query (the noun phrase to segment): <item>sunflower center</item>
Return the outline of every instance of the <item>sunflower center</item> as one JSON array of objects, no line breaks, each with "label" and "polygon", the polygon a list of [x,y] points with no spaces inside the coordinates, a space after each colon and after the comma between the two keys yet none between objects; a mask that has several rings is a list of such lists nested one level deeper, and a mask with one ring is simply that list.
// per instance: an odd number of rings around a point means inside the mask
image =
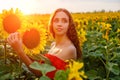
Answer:
[{"label": "sunflower center", "polygon": [[3,26],[5,30],[7,33],[11,33],[15,32],[19,29],[21,25],[21,21],[20,20],[16,15],[12,14],[11,14],[7,16],[3,19]]},{"label": "sunflower center", "polygon": [[30,29],[30,31],[26,31],[23,36],[23,42],[25,46],[29,49],[32,49],[38,46],[40,42],[40,35],[38,30],[37,32],[37,30],[33,28],[34,29]]}]

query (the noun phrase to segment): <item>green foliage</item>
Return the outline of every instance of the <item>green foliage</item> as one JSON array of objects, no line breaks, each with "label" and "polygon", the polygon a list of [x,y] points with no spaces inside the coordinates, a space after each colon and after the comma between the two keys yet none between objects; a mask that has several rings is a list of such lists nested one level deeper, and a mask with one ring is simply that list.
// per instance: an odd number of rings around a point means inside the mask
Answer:
[{"label": "green foliage", "polygon": [[41,76],[39,80],[51,80],[49,77],[45,76]]},{"label": "green foliage", "polygon": [[69,71],[69,69],[65,70],[67,71],[59,70],[55,73],[55,75],[54,80],[67,80]]},{"label": "green foliage", "polygon": [[46,63],[42,64],[39,63],[35,61],[31,64],[30,63],[30,68],[31,68],[41,71],[42,75],[46,75],[47,73],[52,71],[56,69],[56,68],[48,64],[44,64]]},{"label": "green foliage", "polygon": [[120,46],[118,44],[118,40],[115,38],[110,38],[108,41],[102,38],[102,33],[98,31],[88,31],[86,37],[87,37],[87,41],[84,43],[83,50],[83,58],[85,66],[85,71],[89,79],[92,80],[96,79],[100,80],[107,79],[105,80],[111,79],[111,80],[118,76],[120,76],[120,55],[119,57],[120,53]]},{"label": "green foliage", "polygon": [[10,48],[7,44],[2,41],[2,43],[0,45],[0,80],[14,80],[29,79],[33,79],[35,76],[31,73],[25,69],[26,67],[25,65],[24,68],[22,63],[16,54],[12,49],[13,48]]},{"label": "green foliage", "polygon": [[30,68],[40,71],[42,73],[42,77],[41,75],[40,80],[50,80],[50,78],[46,76],[47,73],[55,70],[56,68],[53,66],[45,63],[43,64],[37,63],[39,62],[34,61],[31,65],[30,63]]}]

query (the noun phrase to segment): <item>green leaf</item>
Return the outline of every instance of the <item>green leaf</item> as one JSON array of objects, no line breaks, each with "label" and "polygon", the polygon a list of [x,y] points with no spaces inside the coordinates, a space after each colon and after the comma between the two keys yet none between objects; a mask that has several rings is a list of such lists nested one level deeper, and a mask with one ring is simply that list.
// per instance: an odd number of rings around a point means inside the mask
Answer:
[{"label": "green leaf", "polygon": [[111,72],[112,72],[116,75],[119,75],[120,71],[119,66],[117,65],[113,65]]},{"label": "green leaf", "polygon": [[56,68],[54,66],[47,64],[43,63],[45,64],[41,64],[35,61],[31,64],[30,63],[30,68],[31,68],[41,71],[43,75],[44,75],[49,72],[54,71]]},{"label": "green leaf", "polygon": [[42,76],[42,78],[41,76],[39,80],[52,80],[50,78],[46,76]]},{"label": "green leaf", "polygon": [[116,76],[109,79],[111,80],[119,80],[120,78],[119,74],[118,76]]},{"label": "green leaf", "polygon": [[109,70],[116,75],[119,75],[120,71],[118,64],[110,62],[106,65],[106,66],[108,70]]},{"label": "green leaf", "polygon": [[0,75],[0,80],[5,80],[10,79],[11,80],[11,74],[9,73],[5,74],[1,76]]},{"label": "green leaf", "polygon": [[67,80],[67,73],[66,72],[62,70],[58,70],[55,74],[54,80]]},{"label": "green leaf", "polygon": [[94,80],[99,78],[101,77],[97,76],[97,71],[93,70],[90,70],[86,72],[86,74],[90,80]]}]

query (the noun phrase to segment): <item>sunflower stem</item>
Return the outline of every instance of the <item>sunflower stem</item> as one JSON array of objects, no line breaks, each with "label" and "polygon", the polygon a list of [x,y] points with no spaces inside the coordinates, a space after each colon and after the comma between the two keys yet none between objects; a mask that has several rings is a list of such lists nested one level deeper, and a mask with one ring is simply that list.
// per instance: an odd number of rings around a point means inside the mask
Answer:
[{"label": "sunflower stem", "polygon": [[21,74],[22,70],[22,60],[21,62],[20,57],[18,57],[20,61],[19,62],[19,66],[18,64],[19,68],[19,73],[21,73],[18,75],[19,77],[20,80],[20,74]]},{"label": "sunflower stem", "polygon": [[6,46],[6,41],[2,41],[4,42],[4,62],[6,65],[6,56],[7,52],[6,49],[7,51]]}]

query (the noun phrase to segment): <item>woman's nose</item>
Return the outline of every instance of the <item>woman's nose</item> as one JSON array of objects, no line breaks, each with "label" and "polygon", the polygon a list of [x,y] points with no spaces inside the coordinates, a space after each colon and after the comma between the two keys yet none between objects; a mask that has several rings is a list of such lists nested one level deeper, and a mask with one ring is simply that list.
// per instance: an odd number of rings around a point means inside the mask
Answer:
[{"label": "woman's nose", "polygon": [[56,25],[59,27],[62,27],[62,25],[60,24]]},{"label": "woman's nose", "polygon": [[62,25],[62,21],[59,21],[57,25],[60,26]]}]

